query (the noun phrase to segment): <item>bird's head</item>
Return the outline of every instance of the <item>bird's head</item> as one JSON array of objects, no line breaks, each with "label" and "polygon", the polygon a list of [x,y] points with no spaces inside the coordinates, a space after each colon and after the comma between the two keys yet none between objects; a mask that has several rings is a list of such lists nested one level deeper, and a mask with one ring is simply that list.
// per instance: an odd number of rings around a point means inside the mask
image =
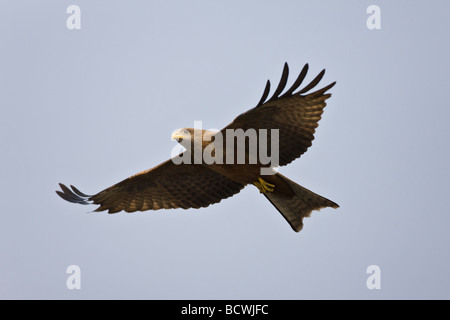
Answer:
[{"label": "bird's head", "polygon": [[190,143],[191,140],[193,135],[193,129],[189,128],[182,128],[175,130],[172,134],[171,139],[176,141],[181,144],[186,143]]},{"label": "bird's head", "polygon": [[[175,130],[172,134],[171,139],[176,141],[184,147],[189,150],[193,147],[199,146],[204,147],[209,144],[212,136],[219,131],[204,130],[191,128],[182,128]],[[196,143],[193,143],[195,139]]]}]

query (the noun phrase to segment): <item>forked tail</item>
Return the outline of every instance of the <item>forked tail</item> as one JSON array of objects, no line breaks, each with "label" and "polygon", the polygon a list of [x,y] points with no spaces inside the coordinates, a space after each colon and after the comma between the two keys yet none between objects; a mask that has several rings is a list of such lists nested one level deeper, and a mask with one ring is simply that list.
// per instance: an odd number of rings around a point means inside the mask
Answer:
[{"label": "forked tail", "polygon": [[290,187],[294,193],[294,196],[287,196],[280,192],[276,192],[276,186],[275,188],[275,192],[270,192],[264,193],[265,197],[274,205],[287,221],[295,232],[299,232],[303,226],[303,217],[309,217],[312,211],[327,207],[339,208],[339,205],[330,200],[323,197],[301,186],[282,175],[277,173],[278,178],[283,179]]}]

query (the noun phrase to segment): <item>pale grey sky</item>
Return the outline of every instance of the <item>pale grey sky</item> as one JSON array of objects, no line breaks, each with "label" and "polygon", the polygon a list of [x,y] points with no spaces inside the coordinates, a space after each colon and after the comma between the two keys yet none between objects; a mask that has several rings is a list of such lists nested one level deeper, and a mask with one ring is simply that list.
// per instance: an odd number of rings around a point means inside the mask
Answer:
[{"label": "pale grey sky", "polygon": [[[0,145],[2,164],[0,171],[1,216],[0,229],[0,298],[39,299],[122,299],[409,299],[450,298],[449,218],[448,195],[450,185],[449,162],[450,72],[448,32],[450,3],[439,1],[221,1],[15,1],[0,2]],[[279,80],[284,62],[289,62],[292,78],[308,62],[310,67],[309,80],[326,68],[323,85],[336,81],[312,146],[305,155],[279,171],[302,185],[338,203],[342,207],[313,213],[300,233],[294,233],[274,207],[251,186],[232,198],[204,209],[114,214],[90,213],[94,208],[67,203],[54,194],[59,182],[76,185],[84,192],[93,194],[133,174],[152,167],[169,158],[175,142],[169,139],[174,128],[190,127],[199,119],[205,128],[221,128],[258,102],[268,78],[275,84]],[[368,30],[366,7],[376,3],[381,9],[381,30]],[[68,30],[66,8],[73,3],[81,8],[81,30]],[[68,290],[66,268],[75,264],[81,269],[81,289]],[[381,271],[381,289],[368,290],[366,268],[377,264]]]}]

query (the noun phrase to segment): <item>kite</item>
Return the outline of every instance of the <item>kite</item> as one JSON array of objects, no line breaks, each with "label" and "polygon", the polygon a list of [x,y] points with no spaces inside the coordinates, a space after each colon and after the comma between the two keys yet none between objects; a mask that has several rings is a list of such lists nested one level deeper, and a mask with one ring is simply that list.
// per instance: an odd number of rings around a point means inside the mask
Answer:
[{"label": "kite", "polygon": [[[292,85],[283,93],[287,83],[289,71],[287,63],[285,63],[280,82],[271,97],[267,100],[270,90],[270,81],[267,81],[262,97],[255,107],[239,115],[227,126],[218,132],[191,128],[176,129],[171,138],[182,145],[186,150],[153,168],[134,175],[94,195],[86,195],[73,186],[68,187],[60,183],[61,191],[55,191],[63,199],[73,203],[100,205],[94,211],[107,211],[110,213],[182,208],[183,209],[208,207],[238,193],[249,184],[256,186],[259,190],[282,215],[294,231],[299,232],[303,227],[303,218],[309,217],[312,211],[327,207],[338,208],[338,204],[299,185],[276,171],[275,167],[287,165],[304,154],[311,145],[327,100],[332,95],[326,92],[336,84],[334,82],[314,92],[310,92],[323,78],[325,70],[321,71],[309,84],[300,88],[309,68],[307,63]],[[269,151],[276,161],[269,162],[261,156]],[[259,142],[254,149],[251,143],[254,137]]]}]

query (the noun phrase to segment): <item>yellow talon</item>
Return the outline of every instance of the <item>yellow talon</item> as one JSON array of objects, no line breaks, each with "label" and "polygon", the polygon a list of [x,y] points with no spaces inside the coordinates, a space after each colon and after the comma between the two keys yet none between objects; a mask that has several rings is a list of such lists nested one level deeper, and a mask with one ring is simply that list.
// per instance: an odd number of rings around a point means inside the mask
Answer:
[{"label": "yellow talon", "polygon": [[262,193],[273,192],[275,187],[276,186],[265,181],[261,178],[258,178],[259,182],[254,182],[254,185],[259,189],[260,193]]}]

